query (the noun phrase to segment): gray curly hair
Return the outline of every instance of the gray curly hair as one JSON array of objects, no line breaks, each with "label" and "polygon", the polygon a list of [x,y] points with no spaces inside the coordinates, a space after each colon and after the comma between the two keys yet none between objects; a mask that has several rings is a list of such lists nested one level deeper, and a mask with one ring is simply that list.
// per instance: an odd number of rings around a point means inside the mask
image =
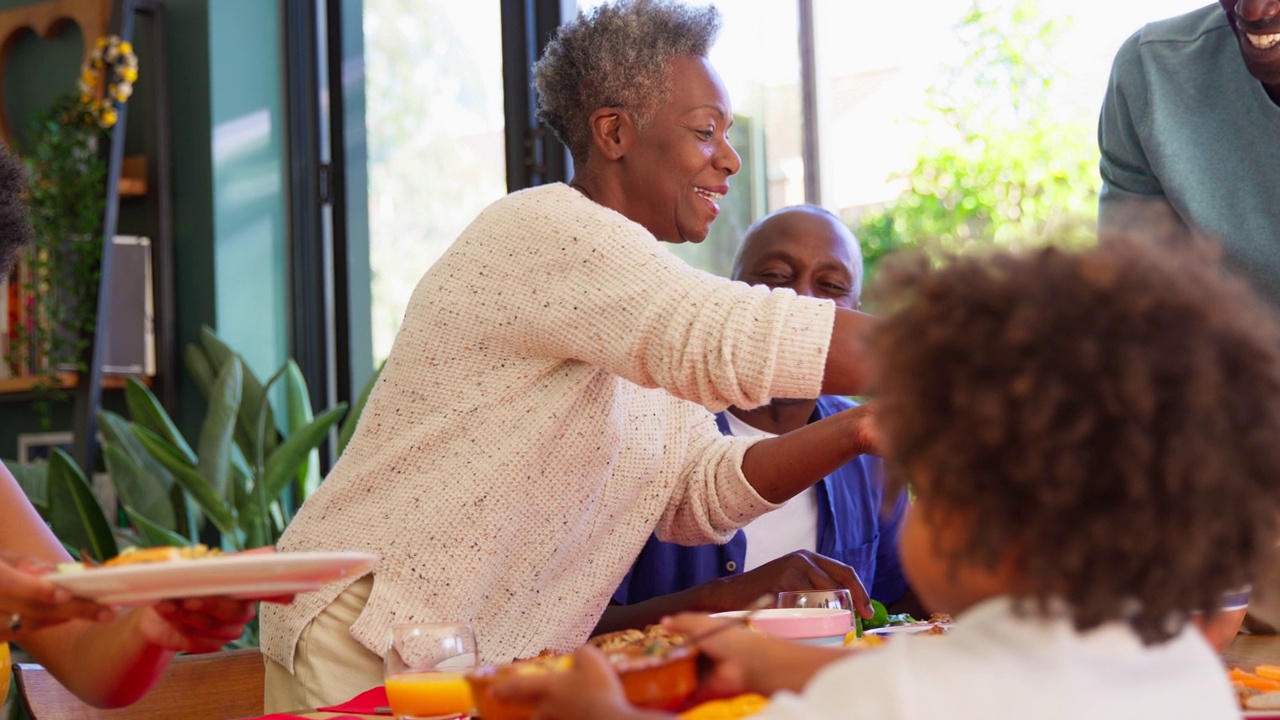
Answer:
[{"label": "gray curly hair", "polygon": [[20,158],[6,146],[0,143],[0,279],[6,277],[16,262],[20,252],[30,245],[34,235],[29,210],[22,196],[28,184],[27,172]]},{"label": "gray curly hair", "polygon": [[670,0],[620,0],[595,8],[590,15],[582,12],[573,20],[561,26],[534,67],[536,88],[539,96],[538,119],[547,124],[568,147],[578,165],[586,162],[590,144],[589,115],[601,107],[625,107],[640,130],[645,128],[670,91],[670,60],[677,55],[705,56],[720,31],[720,13],[714,6],[692,7]]}]

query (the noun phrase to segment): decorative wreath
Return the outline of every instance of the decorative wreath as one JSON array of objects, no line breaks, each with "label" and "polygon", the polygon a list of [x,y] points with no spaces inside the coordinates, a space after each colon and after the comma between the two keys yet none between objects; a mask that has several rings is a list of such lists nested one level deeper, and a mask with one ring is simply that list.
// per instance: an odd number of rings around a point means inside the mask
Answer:
[{"label": "decorative wreath", "polygon": [[[92,52],[82,65],[79,79],[80,99],[100,126],[104,128],[112,128],[118,120],[120,108],[126,103],[133,93],[133,86],[138,76],[138,60],[131,44],[115,35],[98,38]],[[99,93],[99,86],[106,68],[110,69],[103,89]]]}]

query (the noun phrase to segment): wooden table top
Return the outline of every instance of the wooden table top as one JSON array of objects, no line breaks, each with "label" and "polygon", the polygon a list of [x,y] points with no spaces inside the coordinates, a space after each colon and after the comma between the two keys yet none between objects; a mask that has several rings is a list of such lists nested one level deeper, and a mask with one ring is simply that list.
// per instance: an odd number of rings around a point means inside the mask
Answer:
[{"label": "wooden table top", "polygon": [[1222,655],[1225,663],[1229,666],[1237,667],[1252,672],[1257,665],[1264,664],[1280,665],[1280,635],[1254,635],[1240,634],[1230,643]]}]

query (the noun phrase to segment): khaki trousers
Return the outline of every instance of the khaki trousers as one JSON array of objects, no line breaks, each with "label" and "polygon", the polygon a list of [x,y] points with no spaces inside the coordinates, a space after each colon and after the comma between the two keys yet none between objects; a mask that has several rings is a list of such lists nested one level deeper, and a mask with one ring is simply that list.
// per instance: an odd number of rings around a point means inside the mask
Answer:
[{"label": "khaki trousers", "polygon": [[285,667],[268,658],[266,664],[264,699],[264,713],[271,714],[335,705],[344,702],[369,689],[383,684],[383,659],[353,639],[350,631],[366,604],[374,582],[371,574],[354,583],[307,626],[299,638],[294,657],[294,673],[290,674]]}]

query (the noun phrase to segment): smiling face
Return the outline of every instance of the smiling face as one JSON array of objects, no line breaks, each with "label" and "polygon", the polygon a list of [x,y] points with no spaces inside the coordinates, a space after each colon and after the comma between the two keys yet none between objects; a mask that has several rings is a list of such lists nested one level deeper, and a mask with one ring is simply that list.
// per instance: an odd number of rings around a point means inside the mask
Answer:
[{"label": "smiling face", "polygon": [[1236,34],[1245,64],[1250,73],[1263,83],[1272,99],[1280,103],[1280,0],[1219,0],[1231,27]]},{"label": "smiling face", "polygon": [[681,55],[671,61],[672,92],[647,126],[638,133],[636,143],[621,159],[622,166],[623,214],[644,226],[660,240],[672,242],[699,242],[707,236],[712,222],[719,214],[719,200],[729,190],[728,180],[741,166],[740,158],[729,143],[728,132],[732,122],[732,111],[726,90],[706,58]]},{"label": "smiling face", "polygon": [[856,239],[848,229],[833,216],[812,208],[799,207],[782,210],[757,223],[746,235],[735,266],[734,279],[752,284],[790,288],[800,295],[833,300],[839,307],[854,309],[859,308],[862,274],[862,258]]}]

